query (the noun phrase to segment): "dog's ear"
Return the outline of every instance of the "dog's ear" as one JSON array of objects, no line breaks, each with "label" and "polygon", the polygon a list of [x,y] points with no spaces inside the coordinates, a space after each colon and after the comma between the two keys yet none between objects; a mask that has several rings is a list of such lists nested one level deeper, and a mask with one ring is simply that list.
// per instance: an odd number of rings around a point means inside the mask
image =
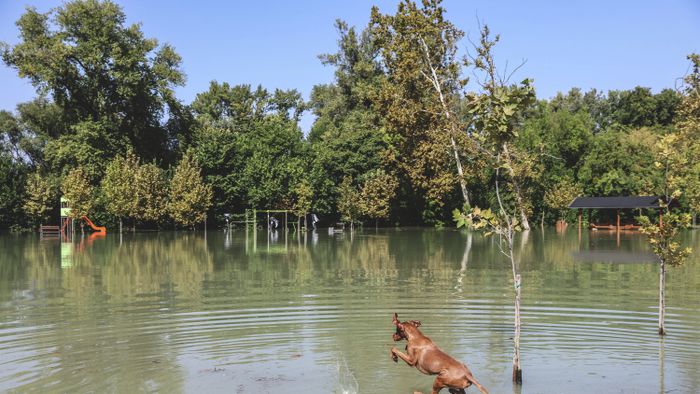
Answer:
[{"label": "dog's ear", "polygon": [[394,315],[392,321],[393,324],[398,326],[400,323],[399,319],[398,321],[398,317],[397,313],[394,313]]},{"label": "dog's ear", "polygon": [[411,323],[412,323],[416,326],[414,327],[419,327],[421,326],[421,322],[417,320],[412,320]]}]

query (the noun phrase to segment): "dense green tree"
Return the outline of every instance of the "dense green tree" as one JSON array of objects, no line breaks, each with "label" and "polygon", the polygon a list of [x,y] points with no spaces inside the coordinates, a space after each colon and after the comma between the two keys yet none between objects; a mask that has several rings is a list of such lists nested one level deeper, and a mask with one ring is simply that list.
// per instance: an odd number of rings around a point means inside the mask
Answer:
[{"label": "dense green tree", "polygon": [[575,198],[581,195],[581,189],[580,185],[576,184],[569,179],[565,178],[556,184],[544,194],[544,202],[548,207],[557,212],[557,216],[558,220],[565,220],[566,215],[569,210],[568,207]]},{"label": "dense green tree", "polygon": [[100,122],[85,121],[72,126],[73,133],[63,135],[56,139],[50,140],[44,148],[44,155],[48,167],[53,173],[65,175],[72,169],[79,167],[83,169],[91,183],[96,184],[103,175],[107,164],[115,152],[125,152],[128,146],[127,141],[113,140],[114,135],[105,131],[111,127]]},{"label": "dense green tree", "polygon": [[331,84],[314,86],[309,104],[316,118],[308,137],[311,145],[312,162],[310,172],[315,193],[314,204],[316,211],[323,213],[333,213],[337,204],[337,186],[346,175],[356,179],[371,171],[382,168],[385,164],[388,136],[382,124],[382,120],[373,100],[379,93],[380,87],[385,77],[378,59],[378,50],[370,30],[366,29],[359,33],[342,21],[336,21],[339,36],[337,53],[321,55],[321,59],[324,64],[335,68],[335,81]]},{"label": "dense green tree", "polygon": [[337,211],[341,216],[342,220],[350,222],[351,228],[352,230],[354,227],[354,223],[362,213],[362,206],[360,193],[350,177],[345,176],[338,187],[338,194]]},{"label": "dense green tree", "polygon": [[58,206],[58,188],[51,179],[37,172],[27,176],[26,191],[26,198],[23,205],[23,209],[29,217],[37,223],[43,223],[49,221],[52,210]]},{"label": "dense green tree", "polygon": [[166,214],[166,208],[168,189],[167,181],[163,170],[153,163],[148,163],[140,165],[136,174],[134,181],[136,204],[136,211],[133,216],[137,221],[154,222],[159,222]]},{"label": "dense green tree", "polygon": [[22,209],[22,204],[25,198],[25,168],[14,161],[10,155],[4,152],[0,151],[0,229],[7,228],[24,222],[22,219],[23,214]]},{"label": "dense green tree", "polygon": [[15,146],[19,149],[21,158],[25,162],[34,167],[41,167],[45,170],[49,170],[45,162],[45,154],[46,144],[50,141],[59,137],[68,126],[63,117],[61,109],[55,104],[47,100],[45,96],[38,96],[40,97],[28,102],[17,104],[17,112],[14,116],[14,121],[17,132],[15,139],[18,143]]},{"label": "dense green tree", "polygon": [[[540,217],[543,222],[547,216],[554,221],[561,217],[558,212],[553,212],[551,206],[546,204],[544,198],[546,192],[565,179],[572,180],[576,179],[580,168],[593,143],[594,133],[596,126],[593,118],[583,101],[579,104],[574,104],[578,99],[567,100],[572,96],[571,91],[567,96],[559,95],[550,102],[541,101],[528,113],[518,137],[515,143],[520,151],[531,152],[535,159],[534,163],[538,169],[536,181],[526,185],[534,213]],[[577,93],[573,93],[573,97],[577,97]]]},{"label": "dense green tree", "polygon": [[306,170],[308,160],[308,147],[298,126],[296,116],[303,103],[289,99],[299,96],[295,91],[285,92],[277,91],[272,95],[260,87],[254,91],[248,85],[234,86],[213,82],[207,92],[198,94],[192,105],[196,118],[197,126],[194,136],[194,153],[202,167],[205,178],[213,186],[214,198],[214,211],[218,214],[232,211],[239,212],[246,208],[278,208],[291,196],[292,190]]},{"label": "dense green tree", "polygon": [[294,188],[294,200],[292,208],[293,213],[297,216],[297,227],[300,228],[300,219],[304,217],[304,227],[308,226],[306,222],[306,217],[312,206],[314,192],[310,184],[307,180],[303,179]]},{"label": "dense green tree", "polygon": [[585,193],[589,195],[605,196],[650,195],[658,194],[663,183],[661,172],[654,167],[654,150],[659,137],[658,133],[648,128],[636,129],[631,130],[617,127],[598,134],[593,141],[592,146],[581,165],[578,175],[578,180],[584,187]]},{"label": "dense green tree", "polygon": [[14,224],[18,224],[22,222],[22,205],[24,198],[24,191],[25,177],[28,169],[24,162],[22,150],[20,146],[22,134],[16,118],[9,111],[0,111],[0,229],[9,227]]},{"label": "dense green tree", "polygon": [[[157,40],[145,38],[138,24],[125,26],[126,16],[118,5],[109,1],[89,0],[74,0],[45,13],[29,7],[17,22],[21,41],[14,46],[4,45],[1,56],[6,64],[16,69],[21,77],[28,78],[39,92],[49,92],[52,101],[61,111],[61,119],[65,124],[74,126],[84,122],[93,122],[111,126],[99,131],[106,141],[121,141],[124,137],[139,155],[148,159],[160,157],[168,150],[169,135],[161,122],[167,106],[175,101],[173,87],[184,83],[184,76],[179,69],[180,58],[170,45],[158,45]],[[74,127],[53,129],[54,138],[78,133]],[[103,147],[99,140],[90,142],[93,149],[110,151],[113,156],[120,152],[111,150],[114,146]]]},{"label": "dense green tree", "polygon": [[387,75],[381,86],[380,94],[376,100],[383,115],[391,143],[391,160],[396,169],[407,176],[414,188],[429,201],[442,205],[445,199],[456,187],[460,188],[464,204],[469,202],[467,184],[469,172],[463,165],[465,154],[471,154],[470,140],[464,131],[466,127],[455,113],[465,82],[461,75],[461,65],[456,56],[458,42],[464,34],[445,18],[445,11],[439,0],[423,1],[421,7],[409,0],[399,2],[396,14],[381,14],[376,6],[372,8],[370,25],[377,44],[381,49],[381,59]]},{"label": "dense green tree", "polygon": [[367,174],[359,192],[361,200],[361,210],[363,215],[367,217],[375,220],[375,227],[377,227],[379,219],[385,219],[389,216],[390,202],[395,196],[398,185],[396,178],[382,170],[377,170]]},{"label": "dense green tree", "polygon": [[122,218],[133,217],[137,211],[136,177],[139,169],[139,161],[132,152],[128,152],[126,156],[120,155],[110,161],[106,168],[105,175],[101,183],[101,189],[102,195],[105,201],[105,207],[109,213],[119,218],[119,231],[122,232]]},{"label": "dense green tree", "polygon": [[0,152],[8,156],[8,157],[17,159],[21,156],[22,150],[20,146],[22,134],[19,123],[15,116],[10,111],[0,110]]},{"label": "dense green tree", "polygon": [[207,212],[212,203],[212,190],[211,185],[204,183],[201,175],[201,171],[192,154],[188,152],[183,157],[178,164],[170,182],[169,194],[167,204],[167,210],[171,218],[177,223],[181,225],[194,228],[196,223],[200,223],[205,221]]},{"label": "dense green tree", "polygon": [[63,197],[67,199],[71,209],[70,213],[70,217],[74,219],[79,219],[90,214],[95,206],[95,197],[93,192],[93,188],[90,183],[87,172],[81,167],[77,167],[69,172],[62,180],[61,185],[61,190]]},{"label": "dense green tree", "polygon": [[694,224],[696,215],[700,210],[700,160],[697,159],[700,155],[700,55],[693,54],[689,56],[692,67],[691,72],[684,79],[683,92],[676,124],[676,131],[667,136],[668,140],[664,141],[665,146],[662,145],[662,151],[666,151],[666,158],[670,168],[667,186],[682,191],[682,199],[686,202],[693,214]]},{"label": "dense green tree", "polygon": [[608,101],[610,101],[611,115],[613,121],[621,125],[630,126],[635,128],[648,127],[656,125],[668,126],[672,123],[680,98],[674,90],[666,89],[655,96],[651,91],[651,89],[638,86],[631,90],[619,91],[611,91],[608,95]]}]

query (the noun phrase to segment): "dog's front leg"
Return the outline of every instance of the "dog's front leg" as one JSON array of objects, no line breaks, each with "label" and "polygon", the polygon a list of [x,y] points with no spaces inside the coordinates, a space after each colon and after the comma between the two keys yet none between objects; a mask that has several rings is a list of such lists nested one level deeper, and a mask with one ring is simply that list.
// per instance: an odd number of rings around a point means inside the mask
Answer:
[{"label": "dog's front leg", "polygon": [[392,359],[396,362],[398,362],[397,357],[401,358],[404,362],[406,362],[409,366],[414,367],[416,363],[416,359],[410,355],[405,354],[403,353],[395,347],[394,346],[391,350],[391,355]]}]

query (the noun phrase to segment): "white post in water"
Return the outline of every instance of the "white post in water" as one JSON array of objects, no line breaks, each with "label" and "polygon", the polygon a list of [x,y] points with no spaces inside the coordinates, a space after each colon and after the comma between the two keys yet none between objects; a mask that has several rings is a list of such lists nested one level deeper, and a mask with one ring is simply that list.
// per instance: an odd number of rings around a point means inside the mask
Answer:
[{"label": "white post in water", "polygon": [[520,360],[520,338],[521,324],[520,313],[521,279],[521,275],[517,274],[515,277],[515,291],[516,295],[515,302],[515,325],[514,346],[513,369],[513,382],[519,385],[522,385],[522,372]]},{"label": "white post in water", "polygon": [[659,327],[658,331],[659,335],[666,335],[665,324],[665,264],[664,260],[660,260],[659,289]]}]

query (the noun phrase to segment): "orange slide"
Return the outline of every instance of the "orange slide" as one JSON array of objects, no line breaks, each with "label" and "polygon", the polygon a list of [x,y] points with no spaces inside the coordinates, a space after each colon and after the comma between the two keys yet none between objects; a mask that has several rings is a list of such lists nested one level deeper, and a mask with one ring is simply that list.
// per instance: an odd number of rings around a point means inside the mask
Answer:
[{"label": "orange slide", "polygon": [[106,234],[106,227],[102,226],[95,226],[91,220],[86,216],[82,216],[82,220],[83,220],[94,230],[102,234]]}]

